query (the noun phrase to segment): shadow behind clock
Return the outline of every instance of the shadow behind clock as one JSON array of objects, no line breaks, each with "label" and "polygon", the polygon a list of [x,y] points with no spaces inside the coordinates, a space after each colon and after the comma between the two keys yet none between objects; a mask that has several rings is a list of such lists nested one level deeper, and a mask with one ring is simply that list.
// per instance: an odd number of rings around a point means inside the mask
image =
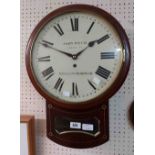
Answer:
[{"label": "shadow behind clock", "polygon": [[130,122],[134,129],[134,100],[131,105],[130,105],[128,117],[129,117]]}]

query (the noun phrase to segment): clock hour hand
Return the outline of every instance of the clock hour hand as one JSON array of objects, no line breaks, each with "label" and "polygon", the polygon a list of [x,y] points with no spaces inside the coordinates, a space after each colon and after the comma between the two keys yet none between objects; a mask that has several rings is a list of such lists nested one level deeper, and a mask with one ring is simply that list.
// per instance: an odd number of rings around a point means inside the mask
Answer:
[{"label": "clock hour hand", "polygon": [[74,59],[77,59],[87,48],[92,47],[93,47],[96,42],[96,40],[94,41],[90,41],[87,46],[76,54],[74,55]]},{"label": "clock hour hand", "polygon": [[99,39],[95,41],[98,43],[96,44],[99,44],[106,40],[110,38],[111,37],[107,34],[108,35],[105,35]]},{"label": "clock hour hand", "polygon": [[79,55],[80,56],[89,46],[86,47],[82,50],[78,52],[78,53],[74,55],[74,59],[77,59]]},{"label": "clock hour hand", "polygon": [[90,41],[86,47],[82,50],[78,52],[78,53],[74,55],[75,59],[77,59],[79,55],[80,56],[87,48],[92,47],[96,44],[95,43],[99,44],[108,39],[109,37],[108,33],[107,35],[105,35],[102,37],[96,40],[92,41]]},{"label": "clock hour hand", "polygon": [[108,39],[109,37],[108,33],[107,35],[105,35],[102,37],[96,40],[92,41],[91,40],[88,44],[88,47],[92,47],[96,44],[95,43],[99,44]]},{"label": "clock hour hand", "polygon": [[74,55],[75,57],[75,59],[77,59],[79,55],[80,56],[87,48],[92,47],[93,47],[97,40],[93,40],[95,41],[90,41],[87,46],[76,54]]},{"label": "clock hour hand", "polygon": [[53,43],[43,40],[41,40],[43,41],[39,43],[41,44],[45,47],[50,48],[56,51],[66,55],[69,57],[73,58],[74,56],[71,54],[64,51],[58,49],[54,47],[53,48]]}]

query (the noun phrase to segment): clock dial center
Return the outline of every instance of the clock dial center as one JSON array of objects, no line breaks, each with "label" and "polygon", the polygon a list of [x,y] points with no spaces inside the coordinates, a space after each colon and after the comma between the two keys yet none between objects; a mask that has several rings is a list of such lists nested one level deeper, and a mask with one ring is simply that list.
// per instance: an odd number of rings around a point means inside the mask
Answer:
[{"label": "clock dial center", "polygon": [[73,67],[76,68],[77,66],[77,64],[73,64]]}]

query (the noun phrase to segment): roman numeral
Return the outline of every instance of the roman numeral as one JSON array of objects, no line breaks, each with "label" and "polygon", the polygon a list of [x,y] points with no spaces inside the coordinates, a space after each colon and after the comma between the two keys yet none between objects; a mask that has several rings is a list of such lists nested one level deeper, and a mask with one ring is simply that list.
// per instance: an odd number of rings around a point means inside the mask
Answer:
[{"label": "roman numeral", "polygon": [[100,76],[105,79],[109,79],[108,78],[111,72],[108,70],[100,66],[99,66],[96,72],[96,74]]},{"label": "roman numeral", "polygon": [[57,26],[54,26],[54,29],[58,32],[61,37],[64,33],[62,29],[58,23]]},{"label": "roman numeral", "polygon": [[42,40],[43,41],[38,43],[42,44],[44,47],[48,48],[46,47],[50,47],[50,45],[53,46],[54,44],[45,40]]},{"label": "roman numeral", "polygon": [[78,18],[74,18],[73,20],[72,18],[70,19],[71,23],[72,31],[78,31],[79,27],[78,29],[78,25],[79,23]]},{"label": "roman numeral", "polygon": [[54,71],[52,67],[50,67],[48,68],[42,72],[42,75],[47,78],[45,79],[47,80],[54,75]]},{"label": "roman numeral", "polygon": [[44,56],[46,57],[42,57],[38,58],[38,60],[39,62],[43,62],[50,61],[50,56]]},{"label": "roman numeral", "polygon": [[95,23],[96,22],[92,22],[87,32],[87,34],[89,34],[92,28]]},{"label": "roman numeral", "polygon": [[74,83],[73,81],[72,86],[72,95],[75,96],[79,95],[78,90],[77,83]]},{"label": "roman numeral", "polygon": [[110,36],[108,34],[102,37],[98,40],[97,41],[98,45],[99,44],[106,40],[110,38]]},{"label": "roman numeral", "polygon": [[42,40],[42,43],[45,44],[53,45],[54,44],[50,42],[45,40]]},{"label": "roman numeral", "polygon": [[114,59],[115,57],[115,52],[102,52],[101,55],[101,59]]},{"label": "roman numeral", "polygon": [[64,81],[60,78],[59,78],[56,83],[54,87],[56,90],[61,91],[62,87],[64,83]]},{"label": "roman numeral", "polygon": [[96,90],[96,88],[92,81],[88,80],[88,82],[93,89]]}]

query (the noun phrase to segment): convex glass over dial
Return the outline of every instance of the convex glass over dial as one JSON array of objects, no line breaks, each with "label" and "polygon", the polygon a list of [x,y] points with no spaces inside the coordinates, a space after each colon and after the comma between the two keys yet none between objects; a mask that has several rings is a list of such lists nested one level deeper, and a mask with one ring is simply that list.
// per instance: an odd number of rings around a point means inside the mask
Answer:
[{"label": "convex glass over dial", "polygon": [[73,12],[65,13],[62,15],[57,16],[44,25],[42,27],[38,33],[36,38],[31,49],[31,67],[34,76],[40,88],[44,91],[49,95],[58,100],[63,101],[70,103],[77,104],[81,102],[85,102],[90,100],[96,98],[107,91],[113,84],[118,76],[122,66],[124,59],[125,52],[123,47],[122,42],[114,26],[108,22],[108,20],[94,13],[86,12]]}]

